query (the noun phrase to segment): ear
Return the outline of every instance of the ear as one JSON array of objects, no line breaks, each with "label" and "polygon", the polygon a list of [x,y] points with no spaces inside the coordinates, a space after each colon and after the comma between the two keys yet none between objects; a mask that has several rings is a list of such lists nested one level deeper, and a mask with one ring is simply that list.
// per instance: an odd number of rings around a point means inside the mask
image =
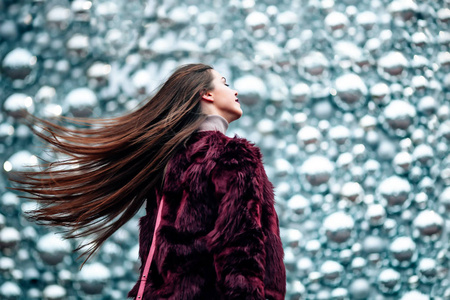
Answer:
[{"label": "ear", "polygon": [[214,98],[212,93],[209,91],[204,90],[201,94],[201,98],[206,101],[209,102],[214,102]]}]

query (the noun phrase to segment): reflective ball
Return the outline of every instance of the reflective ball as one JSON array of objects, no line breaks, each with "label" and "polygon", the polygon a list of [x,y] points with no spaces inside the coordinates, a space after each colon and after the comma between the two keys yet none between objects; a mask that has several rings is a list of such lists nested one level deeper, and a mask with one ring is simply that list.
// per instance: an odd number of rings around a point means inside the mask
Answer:
[{"label": "reflective ball", "polygon": [[248,31],[252,32],[256,37],[261,37],[265,35],[267,28],[269,25],[270,21],[266,14],[256,11],[252,11],[245,19],[245,25]]},{"label": "reflective ball", "polygon": [[10,281],[5,281],[0,287],[0,295],[2,299],[9,300],[16,299],[20,299],[21,294],[22,295],[20,287],[15,283]]},{"label": "reflective ball", "polygon": [[315,151],[318,147],[321,140],[322,140],[322,136],[320,132],[317,128],[310,126],[305,126],[298,131],[297,136],[298,145],[304,147],[306,151],[311,152]]},{"label": "reflective ball", "polygon": [[383,115],[386,122],[387,123],[383,123],[388,130],[395,135],[402,137],[405,136],[408,130],[413,123],[416,116],[416,112],[415,107],[405,101],[399,100],[393,100],[388,104],[384,110]]},{"label": "reflective ball", "polygon": [[66,97],[65,102],[67,106],[69,111],[73,116],[78,117],[87,117],[92,115],[94,108],[98,106],[98,102],[96,94],[92,90],[88,88],[76,88],[69,92]]},{"label": "reflective ball", "polygon": [[300,278],[305,277],[311,272],[314,270],[315,266],[313,262],[310,258],[306,257],[302,257],[297,260],[297,262],[296,267],[298,276],[300,276]]},{"label": "reflective ball", "polygon": [[391,3],[390,3],[387,8],[394,18],[395,18],[402,21],[408,21],[412,20],[415,16],[415,15],[418,10],[418,6],[414,1],[410,0],[396,0]]},{"label": "reflective ball", "polygon": [[349,129],[345,126],[341,125],[336,125],[338,126],[332,127],[329,131],[329,136],[336,144],[341,145],[342,145],[349,141],[350,135],[351,133]]},{"label": "reflective ball", "polygon": [[23,80],[28,77],[34,68],[35,68],[37,60],[36,56],[32,55],[27,49],[21,48],[16,48],[8,53],[4,58],[2,64],[2,68],[5,74],[13,80],[18,79]]},{"label": "reflective ball", "polygon": [[395,80],[404,76],[409,65],[408,61],[403,53],[396,51],[392,51],[387,53],[380,58],[377,63],[378,67],[378,72],[380,76],[387,80]]},{"label": "reflective ball", "polygon": [[81,21],[86,22],[90,20],[91,16],[91,14],[92,2],[88,0],[76,0],[72,2],[71,7],[72,13],[73,11],[74,19],[77,21]]},{"label": "reflective ball", "polygon": [[49,27],[61,30],[66,30],[69,25],[72,19],[72,11],[68,8],[61,6],[56,6],[58,5],[54,6],[47,12],[46,16],[46,20]]},{"label": "reflective ball", "polygon": [[327,183],[331,176],[334,170],[334,166],[329,159],[323,156],[317,156],[315,155],[308,158],[302,165],[300,169],[300,173],[304,176],[307,182],[311,185],[317,187]]},{"label": "reflective ball", "polygon": [[439,104],[435,98],[431,96],[426,96],[422,98],[421,98],[419,102],[417,107],[419,112],[423,114],[423,115],[430,116],[436,113],[438,108],[438,104]]},{"label": "reflective ball", "polygon": [[371,289],[370,283],[364,278],[356,278],[350,285],[349,290],[350,296],[354,299],[366,299],[369,297]]},{"label": "reflective ball", "polygon": [[37,245],[37,250],[41,258],[46,264],[51,265],[56,265],[63,261],[64,257],[65,257],[71,252],[71,247],[70,243],[66,240],[64,240],[53,233],[50,233],[43,236],[38,240]]},{"label": "reflective ball", "polygon": [[365,11],[358,13],[358,15],[356,17],[356,23],[361,26],[364,30],[370,30],[374,28],[374,27],[377,23],[378,17],[374,12],[370,11]]},{"label": "reflective ball", "polygon": [[14,93],[6,99],[3,105],[5,112],[12,117],[16,119],[23,118],[26,114],[34,112],[34,106],[33,99],[29,96],[25,94],[19,93]]},{"label": "reflective ball", "polygon": [[332,33],[334,37],[338,38],[342,37],[345,33],[346,28],[348,27],[349,21],[346,15],[340,12],[334,11],[333,11],[326,16],[324,20],[325,25],[328,30]]},{"label": "reflective ball", "polygon": [[417,253],[416,244],[410,237],[402,236],[403,237],[398,237],[393,240],[389,247],[389,250],[392,258],[391,262],[393,266],[408,267],[417,260]]},{"label": "reflective ball", "polygon": [[290,91],[292,98],[293,103],[297,104],[301,104],[303,105],[308,103],[310,98],[309,99],[310,93],[310,86],[305,83],[298,83],[293,86],[292,87]]},{"label": "reflective ball", "polygon": [[289,199],[287,203],[287,207],[292,211],[295,216],[304,218],[308,216],[311,212],[311,208],[310,201],[306,198],[301,195],[298,195],[298,194],[293,196]]},{"label": "reflective ball", "polygon": [[381,254],[385,249],[386,248],[385,241],[381,238],[377,236],[368,236],[364,239],[363,244],[363,249],[365,253],[370,254]]},{"label": "reflective ball", "polygon": [[61,300],[66,299],[66,289],[59,285],[50,285],[46,287],[43,292],[43,298],[46,300]]},{"label": "reflective ball", "polygon": [[342,212],[337,212],[332,214],[325,218],[323,222],[323,226],[325,234],[329,241],[340,244],[347,242],[350,238],[352,234],[354,227],[354,221],[352,217]]},{"label": "reflective ball", "polygon": [[397,174],[402,175],[408,173],[412,165],[413,159],[412,155],[407,152],[400,152],[395,155],[393,162],[394,170]]},{"label": "reflective ball", "polygon": [[381,204],[386,207],[388,212],[392,213],[396,213],[401,211],[406,208],[410,205],[410,200],[411,187],[410,183],[406,180],[397,176],[392,176],[383,180],[378,187],[377,192],[379,196]]},{"label": "reflective ball", "polygon": [[90,264],[86,264],[83,268],[78,274],[78,278],[81,288],[83,292],[89,295],[101,294],[108,281],[110,280],[111,276],[110,270],[103,265],[104,264],[98,263],[94,263]]},{"label": "reflective ball", "polygon": [[0,230],[0,250],[5,254],[12,254],[12,250],[13,252],[18,246],[21,241],[21,239],[19,231],[12,227],[4,227],[4,228]]},{"label": "reflective ball", "polygon": [[413,222],[414,227],[416,236],[420,236],[425,241],[435,241],[439,239],[443,231],[444,221],[442,217],[433,210],[424,210],[417,215]]},{"label": "reflective ball", "polygon": [[386,219],[386,211],[383,205],[379,204],[373,204],[368,206],[366,211],[365,218],[369,223],[372,226],[379,226],[383,225]]},{"label": "reflective ball", "polygon": [[305,57],[301,58],[298,64],[299,68],[299,73],[307,79],[313,81],[318,81],[323,78],[328,77],[330,63],[323,53],[315,51],[308,53]]},{"label": "reflective ball", "polygon": [[381,292],[388,295],[397,293],[400,290],[401,286],[401,278],[400,273],[393,269],[388,269],[381,271],[378,277],[378,287]]},{"label": "reflective ball", "polygon": [[79,34],[75,34],[67,41],[66,46],[68,53],[75,57],[83,58],[87,56],[90,50],[90,45],[89,38],[87,35]]},{"label": "reflective ball", "polygon": [[276,18],[277,23],[281,25],[285,30],[292,30],[298,22],[299,18],[299,17],[295,12],[291,11],[284,11],[286,12],[279,13]]},{"label": "reflective ball", "polygon": [[336,94],[333,98],[338,106],[344,110],[353,110],[359,108],[365,104],[365,98],[368,92],[367,88],[361,77],[355,74],[346,74],[342,75],[335,80],[335,86]]},{"label": "reflective ball", "polygon": [[399,299],[402,300],[429,300],[430,298],[429,296],[424,294],[419,291],[408,291],[403,294],[403,296]]},{"label": "reflective ball", "polygon": [[344,271],[344,269],[342,265],[336,262],[331,260],[326,260],[320,267],[320,271],[323,276],[322,279],[324,284],[330,286],[336,286],[340,284],[342,280],[342,276]]},{"label": "reflective ball", "polygon": [[111,65],[99,62],[95,62],[97,63],[92,64],[87,71],[87,76],[94,84],[95,82],[95,86],[105,85],[107,83],[109,74],[111,73]]},{"label": "reflective ball", "polygon": [[54,101],[56,97],[56,91],[54,87],[48,86],[42,86],[38,91],[35,96],[35,102],[38,103],[49,103]]},{"label": "reflective ball", "polygon": [[36,167],[38,162],[36,156],[25,150],[22,150],[15,153],[8,158],[3,165],[3,169],[7,172],[9,178],[12,179],[16,176],[15,172],[28,171],[32,170]]},{"label": "reflective ball", "polygon": [[429,258],[423,257],[425,258],[420,259],[417,269],[417,272],[419,276],[421,282],[426,283],[435,283],[437,279],[438,273],[438,268],[437,263],[435,259]]},{"label": "reflective ball", "polygon": [[390,89],[388,85],[384,83],[378,83],[373,85],[370,89],[369,93],[371,98],[373,102],[380,105],[384,105],[388,103],[391,99],[390,94]]},{"label": "reflective ball", "polygon": [[415,161],[417,161],[420,165],[425,166],[430,166],[432,162],[434,157],[434,153],[433,149],[428,145],[422,144],[417,146],[414,150],[412,155]]}]

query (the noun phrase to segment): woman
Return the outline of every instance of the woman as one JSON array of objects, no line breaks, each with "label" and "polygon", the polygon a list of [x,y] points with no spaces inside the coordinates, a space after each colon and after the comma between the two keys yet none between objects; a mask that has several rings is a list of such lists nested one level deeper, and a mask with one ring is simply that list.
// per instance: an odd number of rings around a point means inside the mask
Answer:
[{"label": "woman", "polygon": [[[161,222],[156,232],[156,248],[145,287],[143,299],[284,299],[286,279],[278,220],[274,207],[273,187],[265,174],[259,149],[244,139],[224,136],[229,123],[239,118],[242,114],[236,91],[230,89],[221,75],[209,66],[201,64],[190,64],[177,69],[148,103],[128,115],[106,120],[83,120],[83,124],[92,125],[90,129],[71,129],[35,118],[29,118],[33,125],[40,124],[40,129],[34,132],[53,145],[56,151],[68,155],[70,159],[49,165],[43,171],[23,173],[23,179],[16,179],[22,185],[18,190],[30,193],[29,197],[44,205],[30,216],[33,220],[49,225],[67,227],[66,238],[93,236],[91,247],[83,253],[88,259],[101,245],[110,236],[133,216],[146,200],[147,215],[140,219],[139,250],[142,266],[146,262],[154,232],[158,208],[163,199]],[[136,297],[139,287],[139,280],[127,296]]]}]

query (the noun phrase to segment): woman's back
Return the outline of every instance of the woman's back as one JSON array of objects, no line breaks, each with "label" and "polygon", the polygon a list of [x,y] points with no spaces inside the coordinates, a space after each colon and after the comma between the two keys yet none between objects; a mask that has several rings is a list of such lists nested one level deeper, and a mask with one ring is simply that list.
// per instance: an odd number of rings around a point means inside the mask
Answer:
[{"label": "woman's back", "polygon": [[[157,234],[155,255],[153,260],[144,294],[144,299],[284,299],[286,278],[283,260],[283,250],[279,236],[278,220],[273,205],[273,188],[264,171],[259,150],[244,139],[227,137],[219,131],[201,131],[193,134],[187,145],[172,158],[168,165],[163,188],[149,196],[147,203],[147,215],[140,219],[140,256],[144,265],[151,245],[157,212],[156,204],[164,198],[161,224]],[[136,297],[139,281],[128,295]]]}]

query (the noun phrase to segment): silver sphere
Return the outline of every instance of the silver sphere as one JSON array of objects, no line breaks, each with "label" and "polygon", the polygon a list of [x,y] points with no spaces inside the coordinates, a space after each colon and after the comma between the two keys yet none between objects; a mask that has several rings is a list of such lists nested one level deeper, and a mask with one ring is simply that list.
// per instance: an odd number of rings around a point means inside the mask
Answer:
[{"label": "silver sphere", "polygon": [[89,295],[101,294],[104,288],[111,277],[111,273],[110,270],[100,263],[93,263],[85,265],[78,275],[78,279],[80,283],[81,288],[83,292]]},{"label": "silver sphere", "polygon": [[364,191],[362,187],[359,183],[355,182],[346,182],[342,187],[340,192],[341,198],[348,201],[352,203],[358,204],[361,203],[364,197]]},{"label": "silver sphere", "polygon": [[16,119],[23,118],[26,114],[34,112],[34,106],[33,99],[29,96],[25,94],[19,93],[15,93],[8,97],[2,106],[7,114]]},{"label": "silver sphere", "polygon": [[311,156],[303,163],[300,169],[300,173],[304,176],[306,180],[310,185],[314,187],[318,187],[323,185],[327,183],[331,176],[334,170],[334,166],[329,159],[323,156]]},{"label": "silver sphere", "polygon": [[412,166],[413,159],[412,155],[407,152],[400,152],[395,155],[393,162],[394,170],[397,174],[402,175],[408,173]]},{"label": "silver sphere", "polygon": [[321,140],[322,140],[322,136],[320,132],[317,128],[310,126],[305,126],[298,131],[297,136],[297,140],[299,145],[303,147],[306,151],[311,152],[315,151],[318,147]]},{"label": "silver sphere", "polygon": [[365,218],[369,223],[372,226],[379,226],[383,225],[386,219],[386,211],[383,205],[379,204],[373,204],[368,206],[366,211]]},{"label": "silver sphere", "polygon": [[12,254],[12,250],[13,252],[18,246],[21,240],[20,233],[15,228],[11,227],[4,227],[4,228],[0,230],[0,250],[5,254]]},{"label": "silver sphere", "polygon": [[402,77],[405,75],[407,67],[409,66],[408,60],[406,58],[403,53],[396,51],[387,53],[378,60],[378,74],[387,80],[394,80]]},{"label": "silver sphere", "polygon": [[56,265],[63,261],[64,257],[65,257],[71,252],[71,247],[70,243],[66,240],[64,240],[53,233],[49,233],[41,237],[38,241],[37,246],[37,250],[41,258],[46,264],[51,265]]},{"label": "silver sphere", "polygon": [[382,104],[383,105],[387,104],[390,100],[391,99],[390,95],[391,93],[390,89],[388,85],[384,83],[377,83],[371,87],[369,92],[371,98],[373,102],[380,105]]},{"label": "silver sphere", "polygon": [[305,56],[299,61],[299,73],[307,79],[313,81],[318,81],[323,78],[328,77],[330,63],[323,53],[315,51],[309,53]]},{"label": "silver sphere", "polygon": [[98,107],[98,102],[97,97],[91,89],[87,88],[78,88],[69,92],[66,97],[65,102],[67,106],[70,113],[77,117],[86,117],[90,116],[93,112],[94,108]]},{"label": "silver sphere", "polygon": [[20,287],[15,283],[10,281],[5,281],[0,287],[0,294],[1,298],[6,300],[13,299],[20,299],[21,294],[22,295]]},{"label": "silver sphere", "polygon": [[416,236],[420,236],[424,241],[435,241],[439,239],[443,231],[444,223],[444,219],[438,214],[432,210],[424,210],[417,215],[413,222],[414,227],[416,232],[415,233]]},{"label": "silver sphere", "polygon": [[418,256],[417,251],[416,243],[409,237],[404,236],[402,237],[398,237],[390,244],[389,249],[390,253],[392,257],[391,262],[393,266],[407,267],[416,261]]},{"label": "silver sphere", "polygon": [[383,115],[386,122],[387,123],[383,123],[388,130],[395,135],[402,137],[406,135],[416,116],[416,110],[414,106],[405,101],[399,100],[393,100],[388,104],[384,110]]},{"label": "silver sphere", "polygon": [[381,292],[388,295],[397,293],[400,290],[401,286],[401,278],[400,273],[393,269],[386,269],[381,272],[378,277],[378,287]]},{"label": "silver sphere", "polygon": [[4,71],[7,76],[14,80],[16,79],[23,80],[27,78],[35,67],[37,60],[36,56],[32,55],[27,49],[21,48],[16,48],[7,54],[4,58],[2,63],[2,67]]},{"label": "silver sphere", "polygon": [[392,176],[388,178],[383,180],[378,187],[377,192],[380,198],[380,203],[387,208],[388,212],[395,213],[399,212],[406,208],[410,205],[411,191],[411,187],[410,183],[406,180],[397,176]]},{"label": "silver sphere", "polygon": [[66,299],[66,293],[67,295],[66,289],[59,285],[50,285],[46,287],[43,292],[43,298],[46,300],[61,300]]},{"label": "silver sphere", "polygon": [[347,242],[350,238],[352,234],[354,227],[354,221],[352,217],[342,212],[337,212],[332,214],[325,218],[323,222],[323,226],[326,236],[328,240],[335,243],[340,244]]},{"label": "silver sphere", "polygon": [[419,276],[421,282],[426,283],[435,283],[437,279],[438,275],[438,268],[436,260],[431,258],[423,257],[425,258],[420,259],[417,269],[417,273]]},{"label": "silver sphere", "polygon": [[251,12],[246,18],[245,21],[245,25],[248,31],[249,31],[255,35],[256,37],[260,37],[264,36],[266,32],[269,25],[270,21],[266,14],[265,14],[261,12],[253,11],[255,12]]},{"label": "silver sphere", "polygon": [[352,299],[366,299],[369,297],[371,289],[370,283],[366,279],[362,278],[358,278],[353,281],[350,285],[349,290],[350,296],[351,294]]},{"label": "silver sphere", "polygon": [[349,129],[345,126],[341,125],[336,125],[338,126],[332,127],[329,131],[329,136],[336,144],[341,145],[342,145],[349,141],[349,140],[351,133]]},{"label": "silver sphere", "polygon": [[365,98],[368,93],[368,89],[363,81],[359,75],[349,73],[349,74],[342,75],[335,80],[335,85],[336,95],[333,97],[337,105],[344,110],[353,110],[359,108],[365,104]]},{"label": "silver sphere", "polygon": [[323,276],[322,278],[325,285],[332,286],[336,286],[340,284],[342,280],[342,276],[344,271],[344,269],[342,265],[336,262],[331,260],[326,260],[320,267],[320,271]]},{"label": "silver sphere", "polygon": [[429,296],[424,294],[419,291],[408,291],[399,299],[402,300],[430,300],[430,298]]}]

